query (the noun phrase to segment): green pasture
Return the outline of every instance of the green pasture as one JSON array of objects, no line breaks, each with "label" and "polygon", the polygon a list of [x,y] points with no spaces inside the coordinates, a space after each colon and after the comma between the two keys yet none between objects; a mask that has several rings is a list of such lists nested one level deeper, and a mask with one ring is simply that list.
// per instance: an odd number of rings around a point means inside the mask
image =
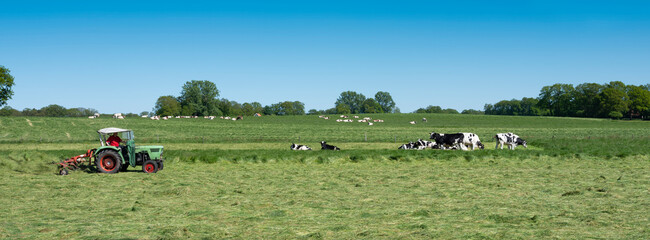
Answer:
[{"label": "green pasture", "polygon": [[[122,120],[110,119],[1,117],[0,125],[0,205],[0,238],[55,239],[393,239],[644,239],[650,238],[650,122],[594,119],[428,114],[360,115],[385,120],[372,126],[361,123],[336,123],[332,115],[328,121],[315,116],[249,117],[241,121],[190,119],[153,120],[136,118]],[[165,146],[166,170],[148,176],[138,168],[112,175],[92,173],[92,169],[76,171],[67,176],[58,176],[50,162],[80,154],[98,145],[96,130],[105,127],[129,128],[135,130],[136,144],[161,144]],[[426,139],[431,131],[446,133],[475,132],[487,147],[481,151],[397,150],[398,145],[421,138]],[[515,151],[495,150],[494,133],[513,132],[528,140],[529,148],[518,147]],[[315,151],[296,152],[288,150],[292,142],[310,145]],[[321,151],[318,141],[326,141],[343,149],[339,152]]]}]

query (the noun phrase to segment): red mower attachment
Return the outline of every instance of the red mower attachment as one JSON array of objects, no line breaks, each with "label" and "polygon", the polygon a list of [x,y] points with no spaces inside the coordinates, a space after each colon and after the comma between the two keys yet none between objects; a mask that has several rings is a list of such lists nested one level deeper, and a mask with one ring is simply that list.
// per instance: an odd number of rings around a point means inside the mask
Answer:
[{"label": "red mower attachment", "polygon": [[89,149],[86,154],[75,156],[57,163],[58,162],[53,162],[53,164],[55,164],[59,165],[59,174],[62,175],[68,175],[69,171],[71,170],[75,170],[77,169],[85,163],[89,165],[92,164],[90,160],[93,156],[96,149]]}]

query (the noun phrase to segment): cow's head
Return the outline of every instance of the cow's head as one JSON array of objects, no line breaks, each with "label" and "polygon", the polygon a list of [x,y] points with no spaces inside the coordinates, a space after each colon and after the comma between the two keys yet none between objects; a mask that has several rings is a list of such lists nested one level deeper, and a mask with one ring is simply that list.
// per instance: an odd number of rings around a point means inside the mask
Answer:
[{"label": "cow's head", "polygon": [[296,146],[293,142],[292,145],[291,144],[290,149],[295,149]]},{"label": "cow's head", "polygon": [[478,143],[477,141],[477,144],[480,149],[484,149],[484,145],[479,141]]},{"label": "cow's head", "polygon": [[527,142],[524,140],[520,138],[517,139],[517,144],[520,145],[525,146],[523,147],[527,148]]},{"label": "cow's head", "polygon": [[431,132],[430,135],[430,139],[435,139],[439,137],[440,135],[441,137],[441,134],[433,132]]},{"label": "cow's head", "polygon": [[320,142],[322,146],[325,146],[326,144],[326,142],[324,141],[322,141]]}]

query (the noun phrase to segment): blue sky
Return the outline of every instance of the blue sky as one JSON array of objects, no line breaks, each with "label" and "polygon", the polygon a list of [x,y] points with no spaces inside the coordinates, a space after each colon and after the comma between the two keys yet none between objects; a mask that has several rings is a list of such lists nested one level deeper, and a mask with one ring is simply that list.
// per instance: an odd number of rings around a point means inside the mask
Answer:
[{"label": "blue sky", "polygon": [[650,83],[650,2],[644,1],[308,1],[136,1],[1,1],[0,6],[0,63],[11,70],[16,82],[13,99],[7,103],[16,109],[39,108],[51,104],[73,107],[95,108],[103,113],[151,111],[158,96],[179,95],[182,85],[188,80],[208,80],[217,84],[222,97],[241,102],[257,101],[265,105],[287,100],[304,102],[307,109],[330,109],[341,92],[351,90],[372,97],[378,91],[389,91],[403,113],[431,105],[459,109],[482,109],[484,104],[506,99],[537,96],[541,87],[557,83],[571,83],[620,81],[636,85]]}]

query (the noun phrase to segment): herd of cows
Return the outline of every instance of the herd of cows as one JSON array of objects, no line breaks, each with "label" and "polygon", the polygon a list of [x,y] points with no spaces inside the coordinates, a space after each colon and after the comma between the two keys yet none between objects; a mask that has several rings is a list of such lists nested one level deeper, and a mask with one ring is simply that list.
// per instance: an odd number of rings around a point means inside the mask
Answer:
[{"label": "herd of cows", "polygon": [[[417,150],[430,149],[453,150],[460,149],[466,151],[471,147],[471,151],[477,148],[484,149],[484,146],[477,135],[473,133],[464,133],[444,134],[432,132],[429,137],[434,141],[427,141],[420,139],[415,142],[411,142],[401,145],[398,149],[408,150],[413,149]],[[521,145],[527,148],[527,142],[515,134],[510,132],[508,133],[499,133],[494,136],[497,143],[495,149],[503,148],[506,144],[510,150],[514,150],[516,146]],[[342,150],[335,146],[327,144],[325,141],[321,141],[321,150]],[[293,144],[289,147],[293,150],[312,150],[311,148],[305,145]]]}]

